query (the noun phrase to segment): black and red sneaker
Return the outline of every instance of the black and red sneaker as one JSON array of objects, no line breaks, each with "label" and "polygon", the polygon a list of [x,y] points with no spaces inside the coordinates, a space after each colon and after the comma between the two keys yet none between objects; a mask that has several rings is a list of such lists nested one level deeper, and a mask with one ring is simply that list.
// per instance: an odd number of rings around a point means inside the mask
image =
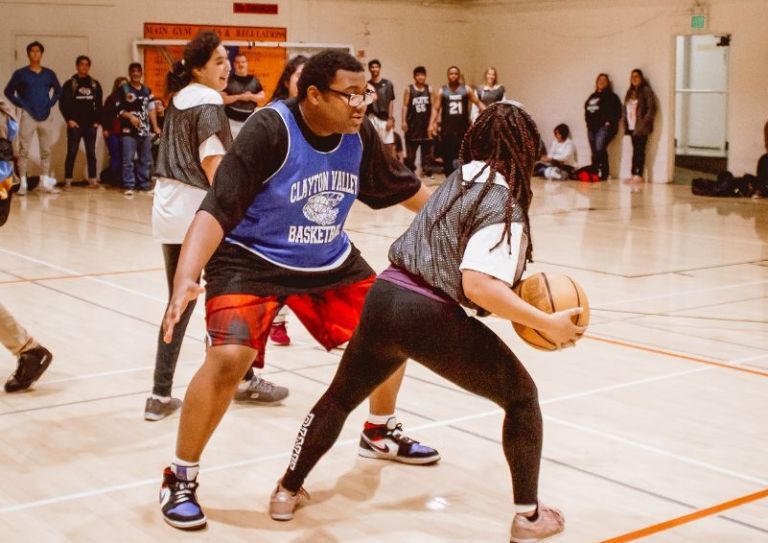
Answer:
[{"label": "black and red sneaker", "polygon": [[440,456],[437,450],[422,444],[404,435],[401,424],[396,422],[396,418],[391,416],[386,425],[375,425],[366,422],[359,444],[359,455],[368,458],[385,459],[410,464],[422,465],[433,464],[440,460]]}]

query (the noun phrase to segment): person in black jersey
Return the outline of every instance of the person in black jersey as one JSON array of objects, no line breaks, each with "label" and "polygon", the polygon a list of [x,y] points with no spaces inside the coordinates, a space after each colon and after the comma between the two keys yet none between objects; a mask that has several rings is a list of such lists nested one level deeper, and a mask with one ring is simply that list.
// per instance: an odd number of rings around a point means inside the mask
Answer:
[{"label": "person in black jersey", "polygon": [[406,156],[405,163],[412,171],[416,171],[415,163],[417,152],[421,148],[421,162],[422,174],[425,174],[425,170],[431,162],[432,140],[429,129],[429,124],[432,106],[431,89],[426,83],[426,69],[422,66],[417,66],[413,71],[414,83],[406,87],[403,99],[401,125],[405,140]]},{"label": "person in black jersey", "polygon": [[474,103],[482,113],[486,107],[477,97],[471,88],[461,82],[461,73],[459,68],[453,65],[447,70],[448,83],[435,92],[432,99],[432,110],[430,122],[430,133],[433,137],[439,134],[441,138],[441,152],[443,160],[443,171],[446,176],[450,175],[455,169],[461,143],[470,124],[469,102]]},{"label": "person in black jersey", "polygon": [[248,73],[248,57],[240,51],[234,58],[233,71],[230,75],[227,86],[222,93],[226,114],[229,119],[233,139],[237,137],[245,121],[253,112],[259,103],[264,101],[265,93],[259,79],[254,75]]},{"label": "person in black jersey", "polygon": [[395,94],[394,87],[391,81],[381,77],[381,62],[377,59],[373,59],[368,63],[368,67],[371,77],[368,82],[372,87],[376,93],[376,97],[373,103],[369,105],[366,111],[369,119],[375,128],[383,143],[393,156],[395,156],[394,142],[394,106]]},{"label": "person in black jersey", "polygon": [[[336,441],[348,415],[381,382],[411,359],[467,390],[493,401],[504,410],[503,447],[513,482],[515,516],[512,523],[510,542],[528,543],[559,533],[564,527],[563,514],[538,502],[538,481],[543,429],[536,385],[518,358],[490,328],[473,316],[468,315],[464,308],[476,311],[478,316],[493,315],[543,331],[560,347],[571,346],[584,329],[575,325],[571,319],[583,309],[578,308],[547,314],[522,300],[511,288],[520,281],[526,265],[533,257],[528,213],[532,196],[530,177],[541,143],[535,123],[523,109],[507,101],[490,106],[465,135],[458,169],[437,189],[406,231],[389,250],[390,267],[379,275],[365,302],[359,326],[343,356],[331,385],[304,419],[287,468],[270,500],[270,516],[276,520],[292,520],[295,509],[310,498],[302,486],[310,471]],[[497,484],[492,474],[487,484]]]}]

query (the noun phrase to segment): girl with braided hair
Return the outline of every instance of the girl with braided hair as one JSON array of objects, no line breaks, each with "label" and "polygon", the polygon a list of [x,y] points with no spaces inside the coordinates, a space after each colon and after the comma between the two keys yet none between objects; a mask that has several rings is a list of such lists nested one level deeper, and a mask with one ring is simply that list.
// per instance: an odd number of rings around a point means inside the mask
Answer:
[{"label": "girl with braided hair", "polygon": [[[539,504],[537,492],[542,440],[542,421],[535,383],[517,357],[492,330],[465,312],[461,305],[483,315],[491,314],[547,332],[562,347],[571,344],[583,330],[570,320],[581,308],[547,315],[522,300],[512,290],[532,256],[528,211],[531,201],[530,176],[539,151],[540,137],[532,118],[517,104],[502,101],[489,107],[466,133],[460,152],[460,167],[436,190],[405,233],[392,246],[388,255],[392,265],[377,278],[365,301],[361,321],[344,354],[331,386],[308,414],[300,430],[288,468],[271,497],[270,514],[275,520],[290,520],[296,507],[310,498],[301,485],[313,467],[336,440],[348,415],[373,389],[411,358],[469,391],[489,399],[504,409],[503,446],[513,481],[515,514],[511,530],[511,542],[536,541],[564,530],[562,513]],[[360,447],[379,447],[375,440],[369,440]]]}]

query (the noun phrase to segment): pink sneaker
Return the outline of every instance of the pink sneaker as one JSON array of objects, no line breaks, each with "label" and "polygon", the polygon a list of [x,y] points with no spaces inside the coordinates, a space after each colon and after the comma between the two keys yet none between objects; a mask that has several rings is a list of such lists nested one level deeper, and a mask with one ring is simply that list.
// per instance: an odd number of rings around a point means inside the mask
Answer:
[{"label": "pink sneaker", "polygon": [[287,333],[286,326],[284,322],[276,324],[277,323],[272,323],[270,330],[269,337],[272,343],[279,346],[288,346],[291,342],[290,338]]},{"label": "pink sneaker", "polygon": [[532,521],[520,514],[515,515],[512,523],[511,530],[510,543],[534,543],[550,536],[555,535],[563,531],[565,527],[565,523],[563,515],[559,510],[539,504],[538,509],[538,517],[536,521]]},{"label": "pink sneaker", "polygon": [[293,519],[295,509],[304,504],[311,498],[304,488],[300,488],[298,492],[294,494],[283,487],[280,480],[271,495],[270,500],[269,514],[272,519],[277,520],[285,521]]}]

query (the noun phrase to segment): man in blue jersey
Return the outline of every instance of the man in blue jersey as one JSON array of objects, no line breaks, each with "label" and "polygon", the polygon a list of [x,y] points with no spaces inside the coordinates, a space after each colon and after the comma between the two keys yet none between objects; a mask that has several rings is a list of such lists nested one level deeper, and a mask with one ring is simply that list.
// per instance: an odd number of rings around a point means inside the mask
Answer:
[{"label": "man in blue jersey", "polygon": [[[272,319],[283,305],[289,306],[319,343],[329,350],[349,340],[360,318],[363,301],[376,276],[342,229],[355,198],[376,209],[400,203],[414,211],[420,209],[431,192],[385,149],[364,111],[371,102],[362,65],[350,54],[327,50],[309,59],[299,79],[299,98],[277,103],[249,117],[234,144],[222,160],[210,192],[193,221],[183,245],[165,324],[168,341],[186,303],[204,291],[195,280],[205,266],[207,331],[210,343],[205,362],[189,384],[182,411],[175,459],[165,471],[160,500],[164,520],[176,528],[197,529],[207,522],[195,496],[200,455],[223,415],[241,378],[254,359],[263,366],[264,348]],[[404,373],[402,367],[370,396],[371,413],[361,436],[359,455],[416,464],[427,464],[439,461],[438,452],[405,436],[395,416],[395,400]]]}]

